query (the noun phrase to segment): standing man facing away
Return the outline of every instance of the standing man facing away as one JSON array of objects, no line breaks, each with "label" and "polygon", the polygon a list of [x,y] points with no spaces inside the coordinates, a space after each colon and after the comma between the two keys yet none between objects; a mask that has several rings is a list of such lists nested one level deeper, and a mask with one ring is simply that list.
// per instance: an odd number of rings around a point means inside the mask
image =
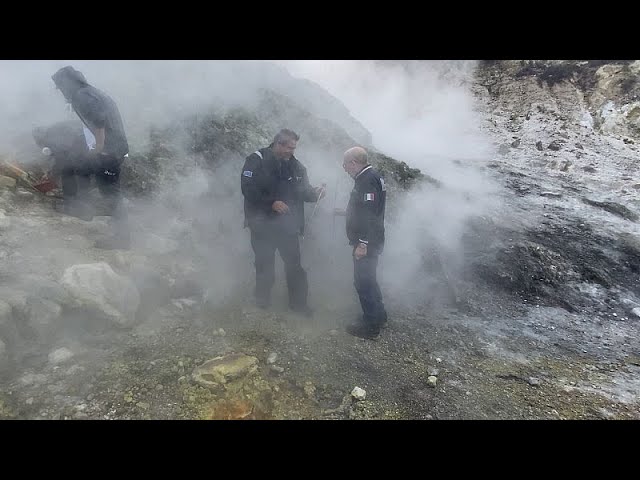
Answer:
[{"label": "standing man facing away", "polygon": [[255,290],[256,305],[261,308],[269,308],[271,301],[271,291],[275,278],[275,250],[279,251],[285,267],[290,309],[311,317],[312,312],[307,303],[308,291],[307,275],[301,264],[299,236],[304,234],[304,202],[316,202],[324,196],[324,190],[320,187],[312,187],[309,182],[306,169],[294,155],[300,135],[288,129],[283,129],[275,135],[272,143],[268,147],[258,150],[247,157],[241,173],[241,188],[244,198],[245,222],[251,233],[251,243],[255,256],[256,283]]},{"label": "standing man facing away", "polygon": [[129,148],[122,120],[117,105],[108,95],[89,84],[83,74],[70,66],[65,66],[52,75],[52,79],[87,129],[88,144],[95,138],[95,147],[90,150],[85,162],[76,169],[77,174],[87,176],[93,174],[112,216],[113,236],[96,241],[95,247],[111,249],[128,249],[130,245],[130,233],[127,215],[120,188],[120,173],[121,165],[128,156]]},{"label": "standing man facing away", "polygon": [[368,155],[366,149],[359,147],[353,147],[346,151],[343,158],[343,168],[354,180],[354,188],[351,193],[346,212],[346,231],[349,243],[353,247],[354,283],[363,312],[362,317],[355,323],[347,326],[347,333],[361,338],[372,339],[378,336],[381,328],[388,321],[376,275],[378,259],[384,248],[385,234],[384,219],[386,199],[386,190],[384,181],[368,162]]}]

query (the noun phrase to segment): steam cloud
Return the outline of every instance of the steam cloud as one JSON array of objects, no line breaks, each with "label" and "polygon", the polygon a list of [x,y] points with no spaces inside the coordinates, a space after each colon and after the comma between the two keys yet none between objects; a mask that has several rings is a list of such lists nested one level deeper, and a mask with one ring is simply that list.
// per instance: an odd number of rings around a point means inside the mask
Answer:
[{"label": "steam cloud", "polygon": [[[6,103],[0,117],[0,143],[3,153],[19,150],[29,143],[31,127],[76,117],[70,112],[65,112],[63,95],[56,91],[50,77],[58,68],[70,64],[84,73],[90,83],[115,98],[124,119],[132,154],[147,150],[150,126],[167,124],[193,112],[205,113],[211,106],[254,108],[259,88],[273,89],[285,93],[320,117],[340,124],[356,142],[369,146],[358,121],[371,133],[373,147],[443,182],[444,188],[425,187],[400,196],[397,191],[390,192],[387,222],[387,242],[380,269],[382,287],[389,296],[409,302],[419,301],[434,278],[423,268],[422,255],[435,244],[452,270],[460,266],[462,256],[460,240],[467,219],[493,208],[492,186],[473,165],[492,156],[492,146],[479,127],[480,122],[468,84],[476,64],[472,62],[291,61],[268,62],[194,61],[3,61],[0,91]],[[194,270],[207,300],[213,304],[249,296],[253,278],[253,255],[242,222],[242,199],[239,189],[240,158],[221,160],[208,176],[195,164],[168,181],[152,202],[131,202],[140,251],[167,238],[179,244],[184,258],[194,257],[188,269]],[[342,149],[325,150],[302,136],[296,156],[307,166],[312,184],[327,183],[327,195],[315,211],[313,203],[307,206],[308,231],[303,242],[303,262],[309,273],[311,302],[339,315],[359,310],[352,284],[351,258],[344,231],[344,219],[332,217],[333,207],[345,207],[353,182],[341,168]],[[344,104],[311,95],[317,84]],[[285,296],[284,279],[280,266],[275,294]],[[297,125],[281,125],[295,130]]]}]

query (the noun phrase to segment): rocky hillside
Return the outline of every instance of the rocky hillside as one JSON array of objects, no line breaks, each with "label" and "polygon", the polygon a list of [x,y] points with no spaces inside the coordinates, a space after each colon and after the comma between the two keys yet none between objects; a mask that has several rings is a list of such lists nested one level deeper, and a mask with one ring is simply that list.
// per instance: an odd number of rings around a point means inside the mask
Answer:
[{"label": "rocky hillside", "polygon": [[494,110],[499,109],[509,112],[509,120],[513,122],[512,128],[522,127],[533,117],[545,114],[556,118],[560,130],[576,127],[586,133],[595,132],[621,139],[628,144],[636,143],[640,135],[640,62],[631,60],[621,61],[488,61],[482,62],[478,71],[477,94],[488,96]]},{"label": "rocky hillside", "polygon": [[[569,283],[571,279],[593,281],[608,288],[615,285],[639,293],[634,278],[639,253],[636,248],[637,223],[640,207],[638,175],[639,158],[638,115],[640,111],[640,61],[484,61],[478,70],[474,90],[487,120],[485,128],[494,140],[498,156],[486,166],[497,171],[502,183],[517,197],[528,199],[526,209],[530,209],[533,198],[545,211],[536,240],[532,245],[519,245],[511,252],[502,252],[509,263],[533,247],[541,257],[518,273],[512,273],[510,279],[519,278],[530,287],[539,279],[548,283],[548,294],[557,296],[559,288]],[[593,236],[601,236],[600,242],[606,254],[599,248],[589,249]],[[561,222],[577,223],[575,232],[570,225],[552,226],[554,217]],[[557,227],[574,239],[566,238],[556,232]],[[566,259],[572,268],[558,268]],[[557,240],[561,245],[550,245]]]},{"label": "rocky hillside", "polygon": [[[125,185],[132,194],[151,193],[163,184],[184,176],[192,167],[197,166],[209,172],[224,163],[234,164],[238,169],[246,157],[258,148],[269,145],[275,132],[287,125],[292,126],[301,136],[300,147],[297,154],[311,170],[333,170],[340,165],[342,153],[351,146],[361,144],[337,123],[322,117],[298,104],[292,97],[283,95],[271,90],[261,89],[258,94],[258,100],[254,107],[219,108],[201,112],[178,119],[171,124],[152,128],[149,134],[148,150],[134,155],[125,172]],[[409,187],[415,179],[424,178],[430,179],[403,162],[392,159],[365,143],[371,151],[372,162],[388,176],[393,185]]]}]

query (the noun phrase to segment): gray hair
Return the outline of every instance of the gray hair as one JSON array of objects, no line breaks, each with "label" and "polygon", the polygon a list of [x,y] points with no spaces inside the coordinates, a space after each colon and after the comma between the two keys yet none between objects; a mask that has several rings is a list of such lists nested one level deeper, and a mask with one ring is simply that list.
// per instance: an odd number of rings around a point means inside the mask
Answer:
[{"label": "gray hair", "polygon": [[346,158],[348,158],[358,164],[363,165],[368,164],[368,154],[366,150],[360,146],[356,146],[349,149],[344,154]]},{"label": "gray hair", "polygon": [[293,131],[289,129],[281,129],[275,136],[273,142],[275,144],[283,144],[287,142],[292,140],[297,141],[300,139],[299,135]]}]

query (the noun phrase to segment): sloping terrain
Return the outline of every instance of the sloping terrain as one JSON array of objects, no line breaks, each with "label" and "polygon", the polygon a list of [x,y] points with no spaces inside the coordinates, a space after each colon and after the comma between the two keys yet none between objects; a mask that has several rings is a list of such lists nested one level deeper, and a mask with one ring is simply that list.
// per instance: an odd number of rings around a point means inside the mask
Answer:
[{"label": "sloping terrain", "polygon": [[[147,150],[133,153],[125,181],[135,238],[132,251],[101,251],[92,247],[93,240],[108,228],[105,216],[87,222],[55,213],[51,201],[12,187],[1,187],[0,214],[0,356],[2,363],[0,418],[113,419],[289,419],[532,419],[639,418],[640,318],[637,143],[631,111],[635,85],[626,79],[603,81],[607,74],[637,76],[637,63],[569,66],[567,76],[541,64],[505,62],[481,64],[472,86],[487,134],[495,141],[496,155],[481,162],[455,161],[460,169],[477,169],[500,185],[494,209],[465,223],[462,256],[450,264],[437,243],[423,253],[415,280],[400,292],[386,275],[394,266],[382,260],[380,273],[391,321],[378,340],[368,341],[347,336],[342,327],[360,312],[352,286],[350,252],[344,241],[343,225],[330,214],[351,186],[338,165],[342,150],[357,143],[340,125],[273,91],[264,91],[256,111],[223,108],[192,115],[151,131]],[[326,181],[340,192],[317,207],[303,243],[303,262],[309,272],[314,319],[301,318],[286,311],[286,289],[280,263],[272,311],[266,313],[251,306],[252,260],[247,231],[243,230],[237,178],[244,155],[268,143],[275,129],[294,123],[302,135],[298,155],[309,167],[312,184]],[[107,314],[105,305],[119,293],[106,294],[104,304],[80,304],[63,279],[70,266],[103,263],[111,267],[93,267],[96,292],[118,292],[115,285],[132,281],[139,296],[133,319],[126,316],[127,301],[111,303],[122,315]],[[373,159],[390,180],[389,231],[394,230],[394,203],[420,184],[444,196],[451,187],[378,153]],[[622,116],[607,129],[608,110]]]}]

